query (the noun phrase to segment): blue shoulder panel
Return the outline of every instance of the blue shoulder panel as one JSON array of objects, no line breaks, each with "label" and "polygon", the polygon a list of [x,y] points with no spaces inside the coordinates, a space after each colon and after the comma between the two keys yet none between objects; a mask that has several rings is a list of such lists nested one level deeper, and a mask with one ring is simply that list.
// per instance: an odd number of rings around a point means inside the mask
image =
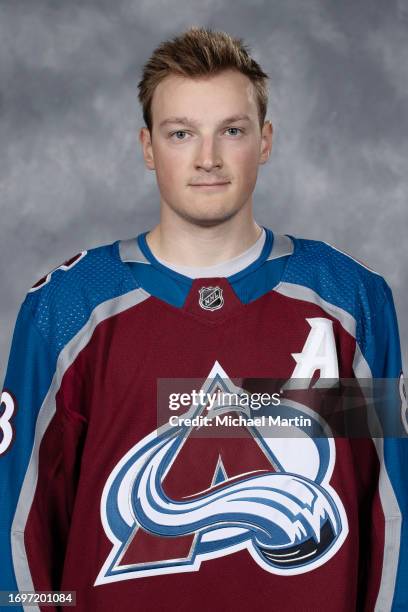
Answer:
[{"label": "blue shoulder panel", "polygon": [[79,257],[67,270],[63,265],[53,271],[48,281],[37,289],[28,293],[24,302],[32,311],[36,324],[44,338],[47,342],[54,357],[58,355],[61,350],[69,341],[83,326],[88,319],[92,311],[101,303],[137,288],[135,281],[121,261],[115,254],[115,243],[88,250],[83,257]]},{"label": "blue shoulder panel", "polygon": [[371,335],[371,319],[383,306],[385,299],[386,284],[383,278],[349,256],[321,241],[292,238],[295,242],[295,252],[285,272],[284,281],[305,286],[316,292],[322,299],[344,310],[354,317],[356,324],[356,340],[364,354]]}]

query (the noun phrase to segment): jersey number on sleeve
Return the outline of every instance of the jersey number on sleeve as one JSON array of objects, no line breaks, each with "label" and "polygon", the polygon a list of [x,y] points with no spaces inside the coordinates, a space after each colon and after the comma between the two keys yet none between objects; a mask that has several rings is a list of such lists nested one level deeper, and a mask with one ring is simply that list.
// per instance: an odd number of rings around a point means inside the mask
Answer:
[{"label": "jersey number on sleeve", "polygon": [[11,420],[15,413],[17,408],[16,402],[11,393],[6,390],[4,390],[1,395],[0,412],[0,456],[6,453],[11,445],[14,438],[14,431]]}]

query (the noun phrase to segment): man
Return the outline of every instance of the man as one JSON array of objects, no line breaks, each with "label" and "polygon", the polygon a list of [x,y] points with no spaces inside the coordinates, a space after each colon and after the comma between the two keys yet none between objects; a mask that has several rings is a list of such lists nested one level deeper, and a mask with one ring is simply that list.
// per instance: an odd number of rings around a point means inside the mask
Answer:
[{"label": "man", "polygon": [[[252,196],[260,164],[267,162],[272,146],[272,124],[266,120],[266,76],[241,42],[225,34],[194,28],[158,47],[146,65],[139,85],[145,123],[140,133],[145,165],[156,173],[160,197],[160,222],[151,232],[79,253],[35,284],[27,294],[17,320],[2,398],[1,522],[2,590],[75,590],[77,610],[296,610],[331,611],[408,609],[408,593],[404,575],[407,565],[406,528],[401,519],[408,506],[404,483],[407,452],[403,439],[335,438],[310,407],[287,397],[284,407],[304,436],[267,436],[241,422],[235,435],[205,435],[217,415],[240,416],[246,411],[217,402],[203,427],[177,419],[204,416],[204,400],[182,404],[182,392],[243,392],[237,380],[281,379],[290,395],[290,382],[359,377],[399,379],[402,365],[392,293],[383,278],[325,243],[278,235],[254,222]],[[169,420],[156,412],[163,394],[180,401]],[[300,423],[305,414],[323,434],[313,438]]]}]

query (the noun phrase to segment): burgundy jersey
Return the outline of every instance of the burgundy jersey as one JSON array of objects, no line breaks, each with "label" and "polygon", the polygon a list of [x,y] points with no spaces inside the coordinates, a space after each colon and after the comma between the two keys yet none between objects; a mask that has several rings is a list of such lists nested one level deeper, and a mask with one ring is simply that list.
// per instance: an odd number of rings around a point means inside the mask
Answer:
[{"label": "burgundy jersey", "polygon": [[[383,278],[354,259],[323,242],[279,236],[266,227],[258,241],[242,255],[220,265],[193,269],[167,264],[152,256],[144,234],[81,252],[38,281],[27,294],[17,318],[2,396],[0,447],[0,517],[1,591],[76,591],[76,611],[236,610],[332,612],[408,610],[407,527],[402,518],[407,511],[406,439],[337,437],[289,383],[344,378],[398,378],[401,374],[401,355],[392,293]],[[255,398],[250,381],[282,381],[278,391],[287,390],[283,423],[288,435],[264,435],[257,419],[248,420],[248,408],[216,402],[212,408],[204,402],[215,392]],[[407,410],[401,375],[399,417],[406,426]],[[200,435],[217,421],[221,424],[221,435]],[[182,390],[188,398],[194,390],[201,401],[183,403]],[[158,412],[166,391],[173,404]],[[317,435],[307,432],[311,422]]]}]

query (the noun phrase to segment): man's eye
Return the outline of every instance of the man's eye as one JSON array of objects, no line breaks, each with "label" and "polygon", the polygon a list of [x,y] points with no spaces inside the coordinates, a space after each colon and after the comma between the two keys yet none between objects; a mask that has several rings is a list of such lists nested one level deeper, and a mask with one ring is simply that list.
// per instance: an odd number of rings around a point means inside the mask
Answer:
[{"label": "man's eye", "polygon": [[176,131],[171,133],[170,136],[171,137],[176,136],[176,140],[184,140],[185,138],[183,137],[179,138],[179,135],[185,135],[188,133],[182,130],[178,130]]},{"label": "man's eye", "polygon": [[237,135],[238,133],[242,133],[242,130],[240,128],[232,127],[231,128],[227,128],[227,130],[225,131],[234,132],[236,132],[230,135]]}]

